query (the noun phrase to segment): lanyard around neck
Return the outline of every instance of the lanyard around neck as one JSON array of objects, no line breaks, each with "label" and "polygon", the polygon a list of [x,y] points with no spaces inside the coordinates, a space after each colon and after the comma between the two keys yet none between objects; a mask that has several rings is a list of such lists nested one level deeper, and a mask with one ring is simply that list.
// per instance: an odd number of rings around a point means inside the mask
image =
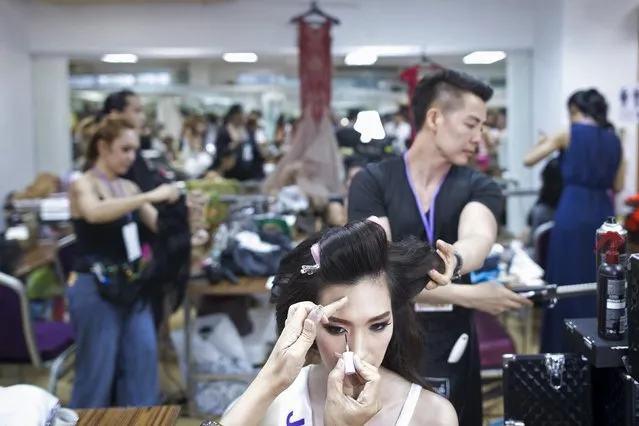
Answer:
[{"label": "lanyard around neck", "polygon": [[[103,181],[108,188],[111,194],[116,198],[120,197],[124,198],[126,195],[122,183],[120,179],[116,179],[118,186],[117,190],[111,182],[103,172],[96,167],[93,167],[93,172],[99,179]],[[131,212],[126,214],[127,221],[131,222],[133,221],[133,217]]]},{"label": "lanyard around neck", "polygon": [[447,176],[447,172],[442,178],[435,189],[432,196],[432,200],[427,215],[421,204],[416,190],[411,178],[408,163],[408,151],[403,155],[406,175],[407,180],[412,193],[429,242],[433,245],[436,244],[434,232],[434,215],[437,195],[441,187]]}]

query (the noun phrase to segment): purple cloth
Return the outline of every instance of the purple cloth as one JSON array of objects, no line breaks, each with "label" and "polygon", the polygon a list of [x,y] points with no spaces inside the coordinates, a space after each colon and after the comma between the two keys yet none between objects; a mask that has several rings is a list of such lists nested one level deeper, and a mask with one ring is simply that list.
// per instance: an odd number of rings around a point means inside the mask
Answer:
[{"label": "purple cloth", "polygon": [[71,345],[74,343],[72,324],[68,323],[47,321],[34,324],[34,333],[37,346],[43,360],[45,361],[53,359],[58,356]]},{"label": "purple cloth", "polygon": [[475,325],[479,342],[481,365],[481,369],[501,368],[502,364],[503,355],[508,354],[515,354],[516,350],[512,339],[504,329],[500,322],[492,315],[481,312],[475,312]]},{"label": "purple cloth", "polygon": [[[19,295],[9,288],[0,284],[0,320],[4,326],[0,327],[0,363],[31,363],[24,334]],[[32,325],[37,348],[44,362],[54,359],[74,342],[73,333],[71,324],[55,322],[43,322]]]}]

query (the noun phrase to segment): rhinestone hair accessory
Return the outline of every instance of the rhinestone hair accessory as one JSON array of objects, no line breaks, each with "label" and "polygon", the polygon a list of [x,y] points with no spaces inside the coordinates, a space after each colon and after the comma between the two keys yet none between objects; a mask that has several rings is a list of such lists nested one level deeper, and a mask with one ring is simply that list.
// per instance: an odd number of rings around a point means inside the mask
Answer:
[{"label": "rhinestone hair accessory", "polygon": [[319,243],[315,243],[310,249],[312,257],[315,263],[314,265],[302,265],[300,272],[306,275],[312,275],[318,271],[320,267],[320,248]]}]

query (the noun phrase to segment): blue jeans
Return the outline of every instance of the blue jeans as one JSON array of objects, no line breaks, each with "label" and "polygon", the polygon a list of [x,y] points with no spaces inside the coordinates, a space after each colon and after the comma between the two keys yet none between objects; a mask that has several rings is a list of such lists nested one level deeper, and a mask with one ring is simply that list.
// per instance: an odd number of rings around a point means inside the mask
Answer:
[{"label": "blue jeans", "polygon": [[101,299],[97,290],[92,274],[78,273],[75,282],[70,282],[67,291],[71,321],[74,329],[77,351],[75,361],[75,374],[71,402],[71,407],[88,409],[114,406],[149,406],[158,405],[160,398],[157,347],[157,340],[151,310],[148,305],[140,305],[129,310],[125,310]]}]

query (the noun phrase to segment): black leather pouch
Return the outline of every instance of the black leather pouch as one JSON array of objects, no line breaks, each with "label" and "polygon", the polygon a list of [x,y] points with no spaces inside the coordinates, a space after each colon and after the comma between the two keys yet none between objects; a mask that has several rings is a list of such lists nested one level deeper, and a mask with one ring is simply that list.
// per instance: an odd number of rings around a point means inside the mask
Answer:
[{"label": "black leather pouch", "polygon": [[100,262],[96,262],[91,265],[90,270],[95,279],[99,295],[102,299],[115,305],[128,308],[133,306],[137,302],[141,289],[141,282],[135,266],[130,264],[112,264],[106,265]]}]

